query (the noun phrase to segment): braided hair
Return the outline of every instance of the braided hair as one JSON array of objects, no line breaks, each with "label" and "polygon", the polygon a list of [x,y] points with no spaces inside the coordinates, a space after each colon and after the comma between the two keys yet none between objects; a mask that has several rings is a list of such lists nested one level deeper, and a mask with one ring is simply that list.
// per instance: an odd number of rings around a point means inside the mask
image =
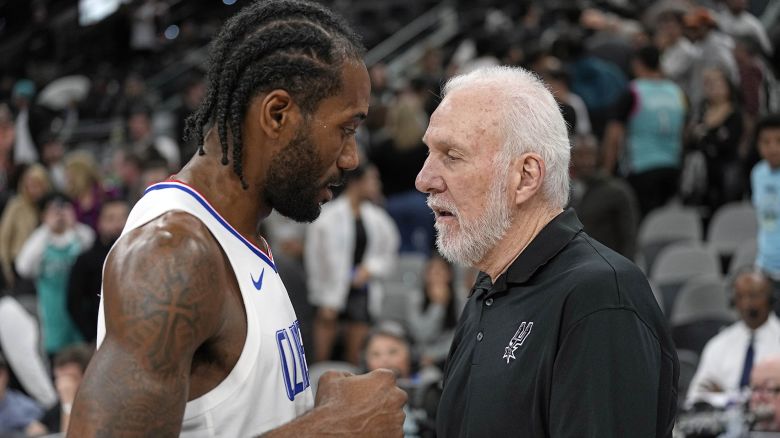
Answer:
[{"label": "braided hair", "polygon": [[221,163],[228,166],[228,131],[232,139],[232,166],[244,189],[248,187],[243,175],[242,154],[242,123],[250,101],[258,94],[276,89],[287,90],[305,115],[311,114],[322,99],[337,94],[341,88],[341,69],[346,59],[361,59],[364,50],[360,39],[344,20],[323,6],[304,0],[259,0],[243,9],[224,25],[212,44],[207,76],[207,92],[200,106],[186,121],[185,140],[196,139],[199,155],[205,155],[204,144],[205,128],[216,126],[222,151]]}]

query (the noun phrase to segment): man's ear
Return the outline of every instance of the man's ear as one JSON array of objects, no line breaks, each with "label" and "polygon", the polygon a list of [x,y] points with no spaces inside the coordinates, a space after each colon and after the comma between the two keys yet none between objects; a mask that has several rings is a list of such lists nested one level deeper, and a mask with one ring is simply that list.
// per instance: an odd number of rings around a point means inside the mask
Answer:
[{"label": "man's ear", "polygon": [[513,177],[512,181],[515,192],[515,205],[519,205],[529,200],[540,191],[546,172],[545,166],[541,156],[535,153],[526,153],[519,156],[513,164]]},{"label": "man's ear", "polygon": [[270,138],[279,138],[288,127],[293,126],[297,126],[301,118],[300,109],[286,90],[276,89],[268,93],[260,99],[256,99],[251,106],[249,116],[258,121],[260,129]]}]

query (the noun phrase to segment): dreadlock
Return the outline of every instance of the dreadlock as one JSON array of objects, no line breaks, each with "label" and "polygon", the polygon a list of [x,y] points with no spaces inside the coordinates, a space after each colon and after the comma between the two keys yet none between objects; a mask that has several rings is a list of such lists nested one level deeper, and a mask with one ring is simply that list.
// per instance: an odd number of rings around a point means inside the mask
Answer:
[{"label": "dreadlock", "polygon": [[228,166],[228,131],[232,142],[232,167],[245,190],[248,186],[243,177],[242,153],[242,122],[250,101],[258,94],[276,89],[284,89],[290,94],[305,114],[313,112],[320,101],[339,92],[341,88],[341,68],[345,59],[360,59],[363,49],[360,39],[345,21],[321,5],[304,0],[260,0],[243,9],[225,24],[212,44],[207,77],[207,93],[198,109],[186,121],[185,140],[196,139],[200,156],[205,154],[204,145],[205,128],[216,126],[222,151],[221,163]]}]

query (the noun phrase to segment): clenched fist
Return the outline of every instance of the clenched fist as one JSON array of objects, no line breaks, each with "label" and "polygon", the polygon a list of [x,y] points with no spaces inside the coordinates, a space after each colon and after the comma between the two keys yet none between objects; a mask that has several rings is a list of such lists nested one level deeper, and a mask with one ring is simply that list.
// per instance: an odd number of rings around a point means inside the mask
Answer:
[{"label": "clenched fist", "polygon": [[328,430],[329,434],[349,436],[374,437],[403,437],[402,429],[404,418],[403,407],[407,399],[406,393],[397,387],[394,373],[384,368],[362,375],[352,375],[348,373],[331,371],[324,374],[320,379],[315,404],[316,408],[326,409],[339,420],[335,422],[335,430]]}]

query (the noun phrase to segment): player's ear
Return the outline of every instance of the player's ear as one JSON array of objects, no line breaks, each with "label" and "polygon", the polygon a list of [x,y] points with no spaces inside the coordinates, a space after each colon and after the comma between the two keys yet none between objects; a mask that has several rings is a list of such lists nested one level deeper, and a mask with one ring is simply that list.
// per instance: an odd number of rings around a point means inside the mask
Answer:
[{"label": "player's ear", "polygon": [[296,129],[301,119],[300,109],[290,94],[286,90],[276,89],[268,93],[254,102],[252,110],[256,110],[254,115],[259,124],[262,131],[270,138],[277,138],[290,129]]}]

